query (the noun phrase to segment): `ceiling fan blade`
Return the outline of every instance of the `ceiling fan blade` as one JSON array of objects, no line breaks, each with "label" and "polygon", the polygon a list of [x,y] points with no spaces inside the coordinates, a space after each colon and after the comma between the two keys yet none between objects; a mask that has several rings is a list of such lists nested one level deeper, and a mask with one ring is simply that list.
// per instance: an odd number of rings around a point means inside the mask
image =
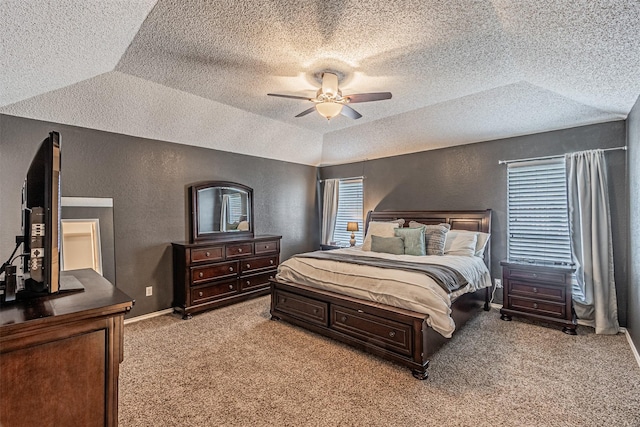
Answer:
[{"label": "ceiling fan blade", "polygon": [[340,114],[353,119],[358,119],[362,117],[362,115],[352,108],[347,105],[343,105],[343,107]]},{"label": "ceiling fan blade", "polygon": [[297,117],[301,117],[306,115],[309,114],[315,110],[315,106],[312,107],[302,112],[295,116],[297,119]]},{"label": "ceiling fan blade", "polygon": [[298,96],[289,95],[277,94],[269,93],[266,95],[270,96],[287,98],[294,99],[298,99],[310,101],[313,101],[313,99],[308,97]]},{"label": "ceiling fan blade", "polygon": [[348,95],[343,98],[349,99],[349,103],[356,103],[376,101],[390,99],[392,98],[392,94],[389,92],[379,92],[375,93],[367,93]]}]

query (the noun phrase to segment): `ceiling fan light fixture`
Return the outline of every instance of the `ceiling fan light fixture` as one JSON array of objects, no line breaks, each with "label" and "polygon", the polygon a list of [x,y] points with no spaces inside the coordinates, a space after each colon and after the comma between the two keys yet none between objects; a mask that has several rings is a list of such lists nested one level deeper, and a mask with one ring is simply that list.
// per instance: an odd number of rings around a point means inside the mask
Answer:
[{"label": "ceiling fan light fixture", "polygon": [[335,117],[341,113],[343,106],[342,104],[334,102],[320,102],[322,103],[317,103],[315,107],[319,114],[326,118],[328,120]]},{"label": "ceiling fan light fixture", "polygon": [[338,92],[338,76],[335,74],[326,72],[322,74],[322,93],[327,96],[331,97],[335,97]]}]

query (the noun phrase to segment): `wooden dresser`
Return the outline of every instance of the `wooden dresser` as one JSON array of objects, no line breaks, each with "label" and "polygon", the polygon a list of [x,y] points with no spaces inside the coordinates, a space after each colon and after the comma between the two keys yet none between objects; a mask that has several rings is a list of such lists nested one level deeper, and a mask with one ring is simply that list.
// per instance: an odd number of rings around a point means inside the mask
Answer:
[{"label": "wooden dresser", "polygon": [[529,263],[521,263],[502,261],[501,265],[503,270],[503,307],[500,311],[502,320],[511,320],[511,316],[518,316],[550,322],[557,323],[563,326],[563,332],[575,336],[577,323],[572,307],[572,275],[576,268],[567,266]]},{"label": "wooden dresser", "polygon": [[123,318],[132,306],[133,300],[91,269],[61,272],[61,280],[71,276],[83,284],[85,291],[65,294],[55,294],[11,303],[0,307],[0,425],[16,427],[23,426],[116,426],[118,422],[118,387],[119,365],[123,359]]},{"label": "wooden dresser", "polygon": [[177,242],[172,243],[173,249],[174,297],[173,305],[175,310],[182,313],[184,319],[190,318],[192,313],[231,304],[251,298],[268,294],[270,285],[269,280],[274,278],[278,267],[281,236],[263,235],[264,236],[247,237],[222,241],[202,242],[197,243]]}]

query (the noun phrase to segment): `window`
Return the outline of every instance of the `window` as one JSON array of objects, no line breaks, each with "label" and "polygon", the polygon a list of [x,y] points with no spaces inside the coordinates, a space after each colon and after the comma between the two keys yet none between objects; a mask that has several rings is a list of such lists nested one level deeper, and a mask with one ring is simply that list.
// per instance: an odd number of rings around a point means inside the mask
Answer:
[{"label": "window", "polygon": [[564,158],[557,159],[509,163],[508,168],[508,259],[514,261],[572,264],[571,247],[568,219],[566,171]]},{"label": "window", "polygon": [[356,244],[363,244],[363,178],[351,179],[340,180],[339,185],[338,204],[338,208],[335,228],[332,241],[348,244],[351,237],[351,232],[347,231],[347,222],[358,222],[359,231],[355,232]]}]

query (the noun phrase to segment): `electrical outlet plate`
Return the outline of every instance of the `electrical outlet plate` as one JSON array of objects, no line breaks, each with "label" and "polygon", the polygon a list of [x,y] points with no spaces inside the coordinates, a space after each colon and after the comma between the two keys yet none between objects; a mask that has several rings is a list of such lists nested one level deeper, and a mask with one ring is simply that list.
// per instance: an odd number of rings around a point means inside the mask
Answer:
[{"label": "electrical outlet plate", "polygon": [[148,286],[147,288],[146,286],[146,296],[152,296],[152,286]]},{"label": "electrical outlet plate", "polygon": [[494,279],[494,284],[496,288],[502,288],[502,284],[501,279]]}]

